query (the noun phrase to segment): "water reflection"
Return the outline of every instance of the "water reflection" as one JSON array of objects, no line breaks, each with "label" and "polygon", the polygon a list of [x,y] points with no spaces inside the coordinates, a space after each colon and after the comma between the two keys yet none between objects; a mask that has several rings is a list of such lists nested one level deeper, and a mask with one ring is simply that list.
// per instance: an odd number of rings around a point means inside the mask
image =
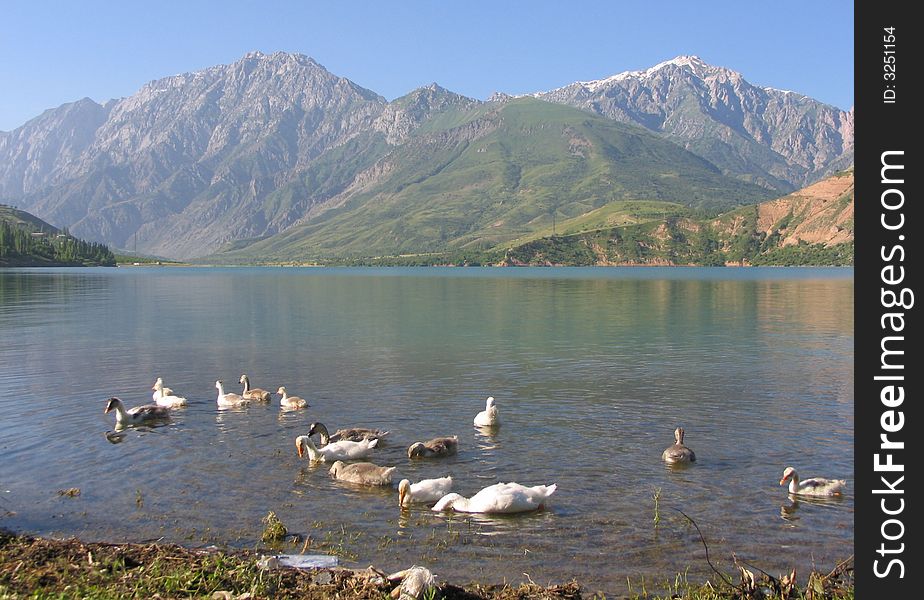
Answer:
[{"label": "water reflection", "polygon": [[126,433],[118,431],[107,431],[103,434],[108,441],[113,444],[121,443],[126,438]]},{"label": "water reflection", "polygon": [[789,494],[788,497],[789,502],[781,505],[780,514],[783,519],[794,524],[800,519],[799,511],[802,505],[831,508],[840,508],[845,501],[843,496],[817,497]]},{"label": "water reflection", "polygon": [[[852,542],[853,497],[822,504],[804,499],[781,505],[780,468],[794,461],[849,477],[853,469],[853,281],[816,270],[527,270],[141,269],[0,272],[0,480],[12,493],[5,497],[3,526],[95,538],[141,539],[164,536],[170,542],[258,545],[266,512],[273,509],[293,532],[346,528],[363,535],[349,549],[357,563],[391,569],[430,559],[435,543],[452,544],[453,559],[438,562],[445,579],[516,581],[524,571],[554,582],[576,577],[595,589],[619,592],[627,573],[639,575],[698,569],[684,549],[699,547],[695,531],[666,517],[656,535],[652,528],[653,489],[662,489],[662,516],[675,506],[694,516],[718,557],[745,549],[771,571],[841,560]],[[327,466],[298,460],[292,444],[315,421],[390,429],[371,461],[399,468],[394,480],[453,476],[456,490],[467,496],[498,481],[559,484],[550,509],[509,518],[435,514],[425,506],[399,511],[394,489],[353,489],[330,479]],[[108,396],[149,398],[146,383],[162,372],[190,401],[169,427],[96,434],[113,426],[99,403]],[[265,389],[287,382],[312,400],[307,411],[283,412],[276,403],[218,410],[214,379],[241,370],[255,374]],[[436,461],[409,461],[405,452],[411,442],[439,433],[460,435],[459,455]],[[660,457],[679,421],[695,437],[696,465],[666,468]],[[473,429],[472,416],[483,409],[487,390],[503,398],[503,429]],[[79,504],[54,501],[54,491],[74,487],[85,490]],[[43,398],[67,380],[67,399],[22,403],[21,398]],[[769,527],[787,515],[798,522],[798,538],[790,526]],[[134,505],[137,489],[144,490],[144,511]],[[267,338],[290,352],[267,352]],[[131,516],[113,523],[112,510]]]},{"label": "water reflection", "polygon": [[496,426],[484,427],[475,427],[478,445],[484,450],[493,450],[499,447],[498,444],[498,440],[499,426],[495,425]]}]

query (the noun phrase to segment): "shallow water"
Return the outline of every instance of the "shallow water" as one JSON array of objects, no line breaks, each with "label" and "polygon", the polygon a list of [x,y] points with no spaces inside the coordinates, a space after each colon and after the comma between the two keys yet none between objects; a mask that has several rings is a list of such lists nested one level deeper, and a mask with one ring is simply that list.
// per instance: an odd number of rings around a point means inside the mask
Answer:
[{"label": "shallow water", "polygon": [[[338,550],[347,565],[397,570],[414,563],[429,566],[442,580],[549,583],[576,578],[590,589],[624,592],[626,576],[658,578],[689,568],[694,579],[708,574],[702,543],[675,507],[695,519],[709,544],[712,561],[729,570],[732,552],[767,571],[832,565],[853,552],[853,271],[841,269],[441,269],[149,268],[0,271],[0,526],[42,534],[113,540],[163,539],[188,545],[222,544],[258,548],[262,516],[273,509],[292,532],[312,538],[312,551]],[[317,419],[330,427],[373,426],[392,431],[373,461],[398,467],[398,480],[454,475],[455,490],[468,495],[496,481],[559,485],[549,509],[532,514],[491,518],[433,513],[421,506],[401,515],[394,489],[359,489],[331,481],[325,467],[311,467],[296,456],[293,439]],[[150,402],[150,387],[158,376],[191,401],[166,426],[111,435],[115,419],[103,413],[106,397],[117,395],[129,406]],[[241,372],[249,374],[254,386],[274,390],[281,385],[312,403],[306,411],[282,412],[276,403],[239,410],[217,410],[214,381],[221,378],[233,392]],[[792,502],[777,481],[788,464],[803,474],[847,478],[849,494],[838,500]],[[458,433],[461,452],[444,460],[408,460],[404,451],[413,440]],[[699,461],[689,468],[669,469],[658,458],[680,424]],[[503,425],[494,433],[479,432],[471,422],[489,394],[496,397]],[[660,490],[660,525],[654,528],[655,490]],[[71,486],[82,490],[78,498],[57,495]],[[281,548],[297,553],[302,543]]]}]

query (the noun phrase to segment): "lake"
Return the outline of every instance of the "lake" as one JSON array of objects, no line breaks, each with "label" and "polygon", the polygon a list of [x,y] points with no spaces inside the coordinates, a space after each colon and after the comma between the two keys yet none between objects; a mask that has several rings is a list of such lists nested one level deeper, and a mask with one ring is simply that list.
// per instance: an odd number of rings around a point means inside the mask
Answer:
[{"label": "lake", "polygon": [[[0,270],[0,526],[36,534],[110,541],[161,540],[191,546],[261,547],[262,517],[272,510],[300,540],[279,547],[297,553],[310,537],[309,552],[338,552],[343,565],[396,570],[420,563],[446,581],[557,583],[575,578],[590,590],[625,592],[627,576],[650,583],[686,570],[695,581],[710,575],[700,537],[678,510],[693,518],[706,538],[713,563],[730,572],[732,553],[775,575],[791,567],[829,569],[853,552],[854,378],[853,270],[788,268],[141,268]],[[497,518],[432,512],[425,505],[399,512],[396,489],[358,489],[331,480],[325,466],[313,467],[297,457],[293,441],[315,420],[330,427],[373,426],[392,432],[371,460],[398,467],[396,481],[453,475],[455,490],[467,496],[496,481],[559,485],[548,510]],[[114,416],[103,412],[108,396],[119,396],[129,407],[149,402],[156,376],[191,401],[168,425],[113,434]],[[255,386],[274,391],[281,385],[312,404],[307,410],[282,412],[277,401],[240,410],[218,410],[214,382],[221,378],[231,392],[244,372]],[[792,500],[778,483],[785,466],[795,466],[801,475],[846,478],[849,492],[839,500]],[[458,434],[460,453],[451,458],[409,461],[405,450],[413,441]],[[687,468],[668,468],[659,459],[680,424],[699,461]],[[471,425],[489,395],[496,398],[502,425],[492,434]],[[79,487],[79,497],[58,494]]]}]

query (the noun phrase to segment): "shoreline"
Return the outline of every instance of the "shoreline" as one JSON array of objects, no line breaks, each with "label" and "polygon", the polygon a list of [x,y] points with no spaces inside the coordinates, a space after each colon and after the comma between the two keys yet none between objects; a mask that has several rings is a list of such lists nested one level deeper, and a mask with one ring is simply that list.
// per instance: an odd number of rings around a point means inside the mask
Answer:
[{"label": "shoreline", "polygon": [[[136,597],[200,597],[221,600],[254,600],[260,598],[375,599],[410,598],[388,575],[372,566],[362,570],[337,567],[306,569],[260,566],[266,557],[256,551],[221,548],[190,549],[173,544],[151,543],[85,543],[75,538],[60,540],[41,538],[0,528],[0,598],[41,597],[107,598]],[[632,590],[624,599],[686,598],[692,600],[719,600],[748,597],[775,598],[854,599],[853,560],[852,556],[828,571],[778,578],[745,569],[737,575],[719,573],[708,582],[689,582],[684,574],[665,575],[661,583],[642,582],[637,591],[629,578]],[[518,585],[479,583],[460,585],[440,580],[437,572],[436,588],[420,595],[420,600],[515,600],[531,598],[554,600],[577,600],[604,597],[574,581],[543,587],[532,582]]]}]

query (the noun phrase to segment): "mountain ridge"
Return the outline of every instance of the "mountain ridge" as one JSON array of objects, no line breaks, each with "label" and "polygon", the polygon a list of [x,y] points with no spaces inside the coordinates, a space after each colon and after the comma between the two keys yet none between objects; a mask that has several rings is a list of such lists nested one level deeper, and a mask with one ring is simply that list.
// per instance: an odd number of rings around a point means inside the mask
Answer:
[{"label": "mountain ridge", "polygon": [[598,80],[578,81],[544,92],[534,92],[531,96],[576,107],[624,122],[631,122],[661,133],[689,150],[723,167],[725,173],[784,192],[792,191],[848,166],[853,156],[853,108],[845,111],[796,92],[751,84],[740,73],[724,67],[709,65],[697,56],[682,55],[643,70],[626,71]]},{"label": "mountain ridge", "polygon": [[[433,82],[390,102],[374,92],[330,72],[312,58],[299,54],[250,52],[236,62],[150,81],[131,96],[99,104],[87,98],[49,110],[11,132],[0,132],[0,201],[17,204],[44,218],[70,228],[75,234],[119,247],[136,247],[151,254],[179,258],[205,255],[244,240],[270,238],[342,207],[346,192],[357,193],[388,176],[397,167],[384,158],[402,148],[406,161],[426,162],[427,156],[413,157],[409,151],[426,152],[425,136],[434,136],[431,142],[455,127],[463,127],[489,106],[512,100],[508,97],[485,102],[451,92]],[[766,186],[772,180],[785,187],[769,173],[743,174],[734,166],[743,159],[734,155],[714,157],[705,159],[726,174]],[[660,64],[660,71],[696,66],[690,57],[686,66]],[[745,145],[748,152],[773,154],[770,149]],[[710,154],[692,144],[681,143],[701,157]]]}]

